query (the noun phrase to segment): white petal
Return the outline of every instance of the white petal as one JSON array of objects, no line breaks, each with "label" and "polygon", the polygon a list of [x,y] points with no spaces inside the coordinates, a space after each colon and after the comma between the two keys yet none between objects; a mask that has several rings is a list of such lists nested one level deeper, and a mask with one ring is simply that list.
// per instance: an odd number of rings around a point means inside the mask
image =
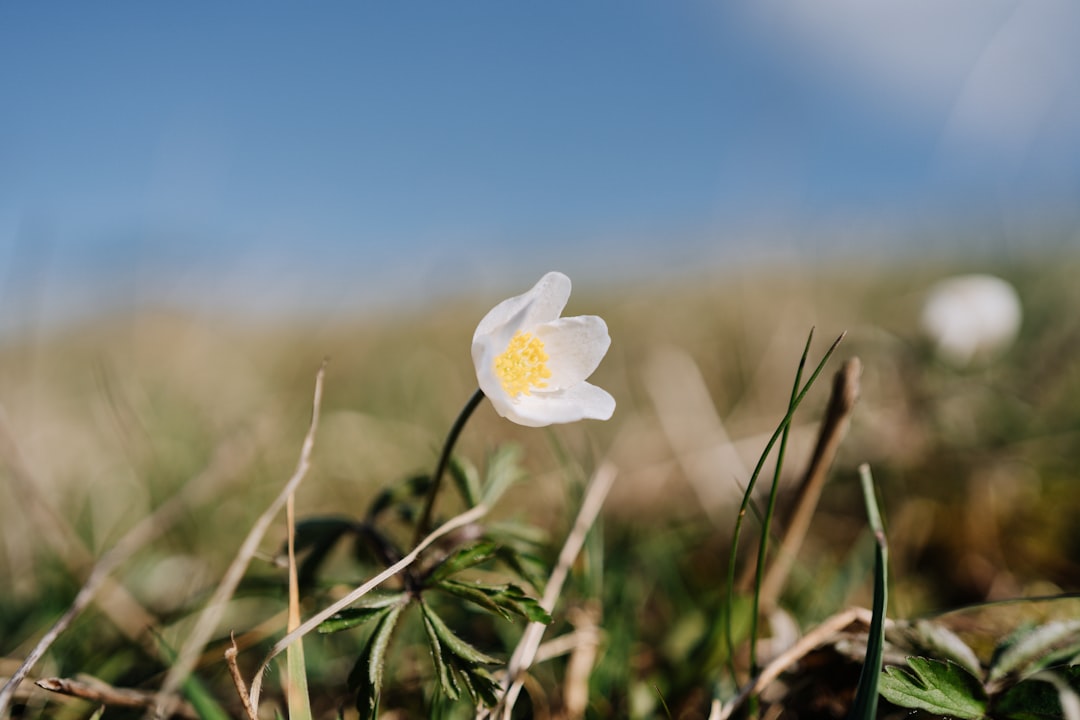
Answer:
[{"label": "white petal", "polygon": [[549,357],[548,368],[553,374],[546,382],[552,391],[571,387],[585,380],[595,371],[610,346],[610,339],[606,324],[602,318],[595,316],[579,316],[558,319],[535,328],[534,333],[544,344],[544,348]]},{"label": "white petal", "polygon": [[[473,343],[472,351],[475,370],[480,388],[496,407],[501,402],[510,402],[510,398],[503,388],[501,380],[495,375],[494,368],[495,359],[500,352],[491,343],[489,336]],[[504,415],[503,411],[498,414]]]},{"label": "white petal", "polygon": [[[569,388],[555,392],[538,392],[528,396],[521,396],[508,402],[502,401],[497,403],[493,400],[493,405],[498,413],[518,424],[531,427],[543,427],[548,425],[574,422],[584,419],[593,419],[604,420],[610,419],[615,409],[615,400],[611,395],[599,387],[584,382]],[[502,392],[503,399],[508,397]]]},{"label": "white petal", "polygon": [[542,277],[529,291],[501,302],[488,312],[480,322],[474,334],[474,344],[480,336],[493,334],[513,320],[515,327],[510,332],[510,337],[518,329],[549,322],[558,318],[569,299],[571,288],[570,278],[560,272],[549,272]]}]

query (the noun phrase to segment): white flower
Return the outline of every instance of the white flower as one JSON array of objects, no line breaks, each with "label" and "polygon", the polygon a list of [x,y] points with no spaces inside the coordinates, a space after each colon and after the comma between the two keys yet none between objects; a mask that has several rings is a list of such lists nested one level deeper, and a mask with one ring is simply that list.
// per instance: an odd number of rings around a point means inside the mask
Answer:
[{"label": "white flower", "polygon": [[598,316],[559,317],[571,293],[571,280],[560,272],[548,272],[527,293],[500,302],[479,323],[472,342],[472,355],[480,388],[489,399],[498,414],[518,424],[533,427],[572,422],[586,418],[606,420],[612,416],[616,403],[609,393],[585,381],[598,366],[611,342],[605,322]]},{"label": "white flower", "polygon": [[984,359],[1006,349],[1015,339],[1021,323],[1021,305],[1015,289],[1003,279],[987,275],[966,275],[949,278],[937,284],[930,290],[922,310],[921,323],[923,330],[935,342],[938,355],[958,367],[964,367],[977,358]]}]

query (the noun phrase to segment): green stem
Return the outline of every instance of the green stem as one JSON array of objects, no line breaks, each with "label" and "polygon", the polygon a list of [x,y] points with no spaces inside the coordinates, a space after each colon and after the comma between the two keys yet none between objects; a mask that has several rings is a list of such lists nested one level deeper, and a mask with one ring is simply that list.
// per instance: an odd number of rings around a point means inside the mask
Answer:
[{"label": "green stem", "polygon": [[738,542],[741,532],[742,524],[747,512],[756,483],[767,458],[773,447],[791,421],[796,410],[817,379],[835,350],[847,333],[842,333],[829,348],[794,401],[789,404],[789,410],[767,443],[752,473],[746,488],[740,508],[736,518],[729,558],[725,608],[723,614],[723,619],[728,657],[727,660],[732,677],[736,679],[735,652],[735,640],[733,636],[732,610],[735,596],[735,572],[738,555]]},{"label": "green stem", "polygon": [[444,443],[435,471],[432,476],[429,490],[421,516],[417,524],[412,546],[416,546],[428,534],[434,505],[441,485],[441,479],[449,463],[453,449],[460,434],[468,420],[485,396],[482,390],[477,389],[460,412],[449,432]]},{"label": "green stem", "polygon": [[[776,463],[765,516],[763,520],[756,566],[750,623],[750,654],[749,663],[752,676],[757,674],[758,670],[757,656],[758,626],[760,607],[760,595],[768,549],[768,543],[777,500],[780,477],[782,469],[791,427],[789,422],[784,428],[781,436]],[[805,348],[799,362],[789,403],[789,411],[795,402],[800,389],[801,380],[813,335],[812,330],[807,339]],[[756,701],[756,695],[751,701]]]}]

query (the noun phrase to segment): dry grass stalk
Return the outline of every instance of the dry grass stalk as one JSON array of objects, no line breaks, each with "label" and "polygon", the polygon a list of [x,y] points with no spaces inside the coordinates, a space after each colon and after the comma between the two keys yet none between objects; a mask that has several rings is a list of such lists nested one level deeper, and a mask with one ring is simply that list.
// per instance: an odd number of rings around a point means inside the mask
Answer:
[{"label": "dry grass stalk", "polygon": [[278,496],[257,520],[245,539],[239,551],[178,654],[177,660],[169,670],[160,692],[159,714],[163,714],[173,695],[194,668],[199,656],[218,625],[227,603],[234,593],[265,534],[279,511],[307,474],[317,429],[326,365],[325,359],[316,375],[311,421],[301,449],[300,457],[294,473]]},{"label": "dry grass stalk", "polygon": [[257,720],[257,716],[255,710],[250,703],[248,695],[248,689],[238,666],[236,658],[239,651],[234,637],[232,637],[230,646],[225,651],[225,657],[226,663],[240,699],[246,713],[248,720]]},{"label": "dry grass stalk", "polygon": [[439,527],[420,542],[412,551],[400,560],[348,594],[310,618],[285,636],[274,645],[260,666],[251,684],[249,696],[251,706],[257,707],[261,690],[262,678],[274,658],[294,642],[309,633],[336,613],[352,604],[390,578],[401,572],[415,561],[424,550],[440,538],[462,527],[468,526],[482,518],[488,511],[488,506],[480,504],[466,512],[452,518]]},{"label": "dry grass stalk", "polygon": [[[556,566],[550,577],[540,604],[549,613],[553,611],[571,567],[576,559],[612,485],[617,474],[616,466],[606,461],[596,471],[590,481],[576,519],[560,553]],[[490,710],[482,709],[478,711],[477,718],[493,717],[501,711],[502,718],[509,719],[523,684],[522,677],[535,660],[546,625],[535,622],[528,625],[508,664],[505,681],[508,685],[499,706]]]},{"label": "dry grass stalk", "polygon": [[[96,603],[129,638],[136,640],[154,656],[159,648],[147,635],[146,630],[156,624],[156,618],[145,611],[111,575],[122,563],[164,533],[194,505],[199,503],[210,491],[219,492],[223,481],[237,477],[253,458],[256,443],[250,432],[243,432],[219,446],[207,468],[171,498],[128,530],[115,545],[98,559],[71,605],[42,637],[0,691],[0,717],[5,717],[15,690],[54,642],[91,603]],[[59,517],[39,492],[4,424],[0,423],[0,437],[3,441],[4,453],[21,489],[32,493],[29,503],[34,515],[59,531],[57,536],[47,531],[42,534],[52,542],[55,550],[74,572],[91,556],[66,523]]]},{"label": "dry grass stalk", "polygon": [[[81,675],[78,679],[47,678],[36,681],[36,685],[48,691],[77,698],[100,705],[110,707],[145,709],[154,709],[156,701],[156,693],[123,688],[116,688],[96,678]],[[198,719],[198,714],[188,703],[179,703],[174,709],[174,714],[184,718]]]},{"label": "dry grass stalk", "polygon": [[760,692],[783,673],[813,650],[826,644],[854,623],[859,623],[869,628],[873,613],[864,608],[849,608],[834,615],[824,621],[805,635],[789,649],[775,658],[755,677],[742,688],[736,696],[726,705],[721,706],[720,702],[715,700],[708,720],[725,720],[751,696]]}]

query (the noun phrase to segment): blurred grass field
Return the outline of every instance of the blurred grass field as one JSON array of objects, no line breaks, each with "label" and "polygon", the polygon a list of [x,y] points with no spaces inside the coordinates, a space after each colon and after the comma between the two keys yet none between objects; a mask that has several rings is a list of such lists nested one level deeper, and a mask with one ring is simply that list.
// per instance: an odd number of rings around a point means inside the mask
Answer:
[{"label": "blurred grass field", "polygon": [[[970,266],[843,267],[684,277],[631,286],[576,287],[567,313],[602,315],[614,343],[592,381],[613,393],[619,405],[612,420],[534,430],[511,425],[483,404],[463,434],[457,453],[477,464],[505,442],[520,443],[529,479],[509,492],[492,512],[497,519],[525,518],[548,530],[552,556],[573,517],[584,479],[606,458],[620,471],[594,539],[562,601],[557,623],[584,612],[601,631],[601,651],[588,678],[590,717],[703,717],[723,669],[694,655],[718,618],[737,502],[754,462],[784,412],[806,334],[815,327],[814,360],[843,330],[848,333],[826,373],[856,355],[863,364],[861,399],[782,602],[804,630],[844,606],[869,606],[869,536],[855,469],[863,461],[873,466],[890,540],[891,617],[914,618],[990,601],[1059,595],[1080,589],[1080,496],[1075,489],[1080,458],[1080,259],[1055,256],[983,268],[1015,284],[1025,310],[1020,338],[1002,357],[959,370],[937,360],[917,327],[922,295],[934,280]],[[252,524],[292,473],[309,420],[315,372],[329,358],[312,471],[295,498],[298,516],[359,515],[382,488],[432,468],[446,430],[476,386],[468,346],[475,324],[499,297],[471,297],[420,312],[354,320],[256,324],[152,310],[47,333],[30,329],[0,343],[0,544],[0,679],[7,677],[74,597],[93,563],[131,527],[180,492],[184,509],[114,574],[116,583],[58,639],[31,677],[91,675],[118,687],[156,689],[167,666],[161,648],[179,646]],[[285,537],[284,518],[269,534],[240,592],[228,608],[217,636],[242,635],[248,669],[284,630],[285,573],[273,560]],[[346,635],[307,639],[309,681],[316,714],[352,713],[344,688],[351,639]],[[829,391],[822,381],[796,415],[781,488],[789,490],[806,463]],[[16,705],[16,717],[90,717],[96,705],[49,694],[26,682]],[[561,718],[566,664],[557,660],[537,670],[528,714]],[[230,712],[238,705],[214,641],[197,675]],[[408,691],[423,683],[423,664],[405,656],[383,709],[409,708]],[[326,584],[360,584],[361,570],[342,557],[327,570]],[[792,717],[829,717],[827,709],[789,708]],[[139,713],[110,708],[107,718]]]}]

